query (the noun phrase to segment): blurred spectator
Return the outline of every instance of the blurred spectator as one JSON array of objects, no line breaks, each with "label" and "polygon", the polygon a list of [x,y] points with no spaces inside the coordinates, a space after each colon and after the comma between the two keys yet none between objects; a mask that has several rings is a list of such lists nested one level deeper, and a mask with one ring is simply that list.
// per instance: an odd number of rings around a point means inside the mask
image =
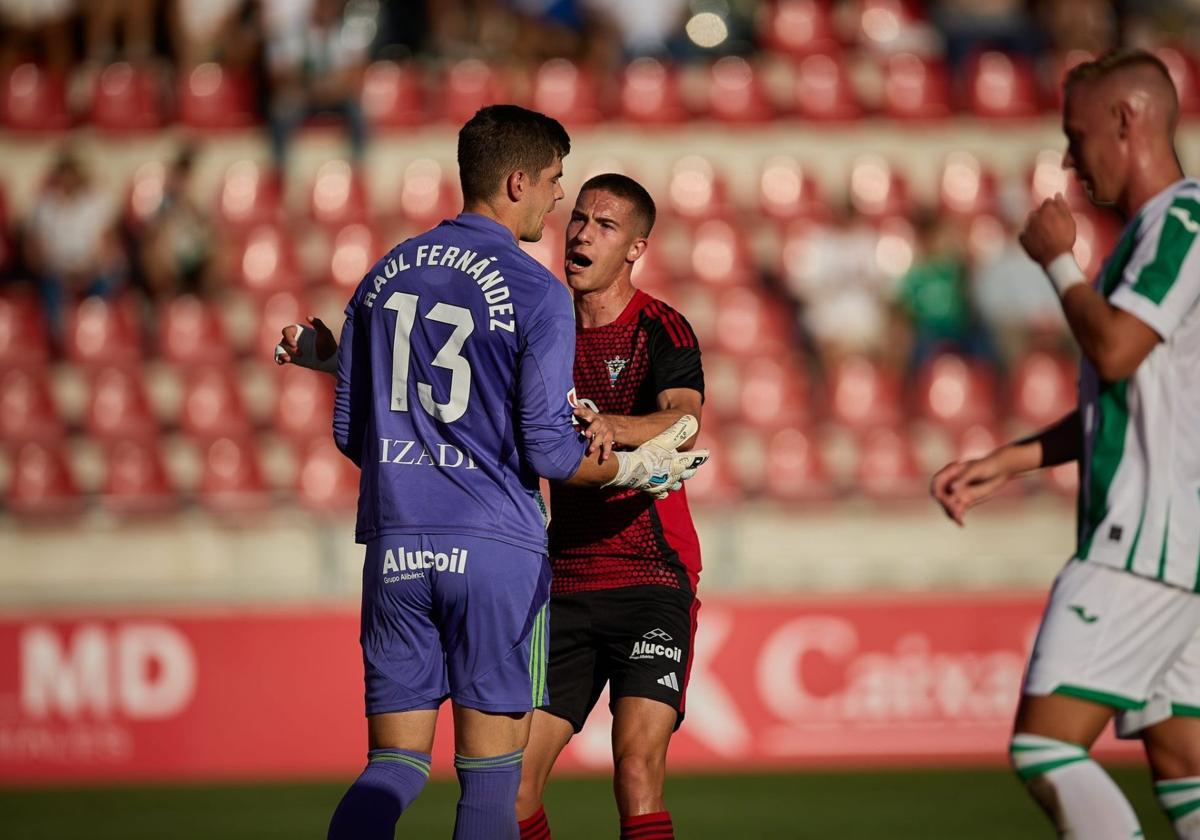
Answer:
[{"label": "blurred spectator", "polygon": [[1105,0],[1049,0],[1040,6],[1040,19],[1054,49],[1061,52],[1074,49],[1082,50],[1098,55],[1117,45],[1116,16],[1114,4]]},{"label": "blurred spectator", "polygon": [[116,228],[117,208],[110,195],[95,184],[81,162],[69,152],[62,155],[52,168],[44,188],[27,221],[24,239],[24,258],[40,293],[50,325],[56,336],[60,336],[67,307],[75,298],[93,296],[110,297],[120,290],[126,275],[127,263]]},{"label": "blurred spectator", "polygon": [[145,60],[153,54],[154,48],[157,4],[156,0],[86,0],[82,5],[87,59],[98,64],[107,64],[120,58],[130,60]]},{"label": "blurred spectator", "polygon": [[284,168],[291,135],[307,119],[320,114],[338,115],[348,126],[354,160],[361,162],[366,145],[366,124],[359,102],[362,76],[372,33],[360,26],[348,26],[344,15],[346,0],[316,0],[305,10],[303,1],[273,0],[267,10],[266,48],[269,72],[269,118],[273,153],[278,167]]},{"label": "blurred spectator", "polygon": [[960,221],[949,217],[928,217],[921,222],[918,252],[913,265],[901,279],[896,288],[896,302],[910,329],[912,343],[907,368],[912,375],[927,359],[941,352],[954,352],[992,363],[997,362],[990,336],[974,309],[970,289],[963,228]]},{"label": "blurred spectator", "polygon": [[[0,0],[0,74],[6,74],[14,65],[27,58],[43,62],[51,71],[64,75],[71,65],[73,52],[71,28],[76,5],[74,0]],[[29,55],[30,48],[38,49],[38,54]]]},{"label": "blurred spectator", "polygon": [[1026,55],[1034,59],[1044,44],[1045,36],[1035,26],[1028,14],[1024,0],[939,0],[932,5],[929,13],[931,21],[944,38],[946,60],[953,74],[957,72],[974,53],[984,50],[995,50]]},{"label": "blurred spectator", "polygon": [[161,203],[148,217],[145,224],[136,234],[135,242],[142,281],[150,298],[159,301],[186,293],[200,293],[210,289],[214,247],[214,234],[207,215],[190,197],[194,152],[186,147],[169,166],[164,180]]},{"label": "blurred spectator", "polygon": [[217,62],[232,70],[243,70],[252,64],[261,41],[261,26],[258,0],[171,0],[168,12],[168,25],[175,55],[184,71],[205,62]]},{"label": "blurred spectator", "polygon": [[642,0],[583,0],[592,13],[608,23],[617,34],[620,43],[627,58],[643,56],[662,56],[668,54],[669,47],[683,29],[688,0],[657,0],[653,3]]},{"label": "blurred spectator", "polygon": [[1041,268],[1027,256],[1016,239],[1016,228],[1008,226],[1001,248],[975,266],[971,284],[980,314],[996,341],[1005,361],[1011,363],[1022,356],[1032,347],[1043,343],[1046,336],[1065,336],[1065,327],[1058,298]]}]

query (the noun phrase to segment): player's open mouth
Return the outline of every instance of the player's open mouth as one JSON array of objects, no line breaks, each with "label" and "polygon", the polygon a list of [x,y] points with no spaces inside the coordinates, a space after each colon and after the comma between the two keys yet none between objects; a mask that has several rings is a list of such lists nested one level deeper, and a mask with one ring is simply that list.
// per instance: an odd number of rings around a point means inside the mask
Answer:
[{"label": "player's open mouth", "polygon": [[590,266],[592,263],[591,259],[581,254],[575,253],[568,254],[567,263],[568,268],[572,268],[579,270]]}]

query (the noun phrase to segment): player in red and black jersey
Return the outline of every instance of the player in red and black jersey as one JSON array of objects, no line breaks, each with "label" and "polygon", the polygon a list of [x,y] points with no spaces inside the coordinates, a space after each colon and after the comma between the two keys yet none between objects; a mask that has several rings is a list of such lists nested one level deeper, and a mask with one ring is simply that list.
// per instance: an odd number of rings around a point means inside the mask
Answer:
[{"label": "player in red and black jersey", "polygon": [[[544,786],[557,756],[584,722],[607,684],[613,718],[614,787],[623,837],[658,840],[675,836],[662,796],[670,734],[682,723],[698,606],[696,588],[701,566],[698,540],[683,490],[660,498],[608,490],[582,491],[552,484],[549,550],[553,572],[548,676],[550,704],[536,711],[525,755],[517,808],[523,839],[540,840],[551,837],[541,801]],[[656,211],[652,199],[640,185],[623,175],[592,177],[581,189],[567,229],[566,278],[574,294],[577,328],[574,379],[579,404],[576,413],[604,459],[614,446],[634,448],[688,413],[700,419],[704,385],[699,346],[692,328],[677,311],[631,285],[632,266],[644,254]]]}]

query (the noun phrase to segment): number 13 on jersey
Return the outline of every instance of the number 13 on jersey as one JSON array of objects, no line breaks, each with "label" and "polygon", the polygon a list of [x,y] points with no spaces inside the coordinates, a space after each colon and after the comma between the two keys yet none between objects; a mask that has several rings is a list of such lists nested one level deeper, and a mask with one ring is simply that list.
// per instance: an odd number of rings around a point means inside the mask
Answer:
[{"label": "number 13 on jersey", "polygon": [[[462,417],[468,407],[472,374],[469,361],[461,354],[465,341],[474,331],[475,326],[471,310],[439,301],[424,317],[454,327],[453,332],[437,352],[431,364],[450,371],[449,399],[444,404],[434,401],[432,385],[422,382],[417,382],[417,393],[422,408],[434,418],[445,423],[451,423]],[[390,408],[394,411],[408,412],[408,384],[411,362],[411,333],[416,320],[419,296],[395,291],[384,304],[384,308],[396,312]]]}]

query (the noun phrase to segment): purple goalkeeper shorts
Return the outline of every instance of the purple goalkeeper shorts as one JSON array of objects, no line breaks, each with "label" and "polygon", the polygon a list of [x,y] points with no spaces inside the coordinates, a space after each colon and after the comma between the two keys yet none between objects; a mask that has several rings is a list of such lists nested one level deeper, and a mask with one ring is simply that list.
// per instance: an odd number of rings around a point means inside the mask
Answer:
[{"label": "purple goalkeeper shorts", "polygon": [[448,697],[463,706],[490,712],[520,713],[545,704],[550,570],[545,554],[474,536],[440,535],[390,535],[367,544],[363,576],[360,644],[364,655],[366,714],[436,708]]}]

